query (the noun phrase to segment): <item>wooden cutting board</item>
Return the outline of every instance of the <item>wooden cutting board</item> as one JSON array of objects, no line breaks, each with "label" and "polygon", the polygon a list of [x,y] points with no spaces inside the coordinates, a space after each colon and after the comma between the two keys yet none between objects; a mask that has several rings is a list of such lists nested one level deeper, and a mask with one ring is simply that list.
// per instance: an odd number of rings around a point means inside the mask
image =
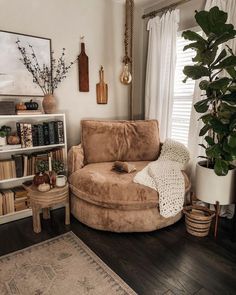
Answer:
[{"label": "wooden cutting board", "polygon": [[97,102],[99,104],[107,104],[108,98],[108,86],[104,81],[104,71],[102,65],[101,68],[99,72],[99,83],[96,84]]},{"label": "wooden cutting board", "polygon": [[84,92],[89,92],[89,61],[88,57],[85,52],[85,43],[82,42],[81,45],[81,52],[79,56],[78,57],[79,78],[79,91]]}]

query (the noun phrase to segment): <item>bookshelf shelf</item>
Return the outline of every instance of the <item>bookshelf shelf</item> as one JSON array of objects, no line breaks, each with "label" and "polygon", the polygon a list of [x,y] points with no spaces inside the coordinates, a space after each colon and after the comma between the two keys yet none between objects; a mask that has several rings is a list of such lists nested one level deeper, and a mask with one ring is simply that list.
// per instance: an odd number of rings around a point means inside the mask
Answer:
[{"label": "bookshelf shelf", "polygon": [[32,216],[32,209],[26,209],[24,210],[23,210],[15,212],[0,216],[0,224],[2,224],[13,221],[21,219],[27,217]]},{"label": "bookshelf shelf", "polygon": [[12,178],[1,180],[0,179],[0,184],[5,183],[9,183],[19,181],[25,182],[24,181],[32,180],[34,176],[35,175],[29,175],[31,176],[27,176],[16,178]]},{"label": "bookshelf shelf", "polygon": [[20,115],[0,115],[0,120],[9,119],[13,120],[18,119],[25,118],[29,119],[40,118],[48,118],[53,117],[51,118],[58,117],[65,117],[65,114],[61,113],[61,114],[59,113],[57,114],[36,114],[34,115],[30,114],[26,115],[28,114]]},{"label": "bookshelf shelf", "polygon": [[[30,159],[37,156],[37,154],[43,153],[53,149],[52,153],[57,153],[57,147],[59,151],[63,148],[62,154],[62,158],[64,162],[65,166],[65,171],[67,171],[67,146],[66,123],[66,117],[64,113],[58,113],[56,114],[33,114],[11,115],[0,115],[0,126],[5,125],[10,126],[13,128],[19,126],[19,124],[26,125],[36,126],[53,123],[53,121],[58,122],[60,121],[64,124],[61,124],[62,136],[64,136],[64,142],[59,140],[53,142],[63,142],[58,144],[51,144],[35,146],[24,148],[17,146],[10,148],[9,150],[7,146],[0,148],[0,160],[7,163],[4,167],[3,172],[5,167],[9,167],[8,163],[7,161],[21,157],[21,156]],[[0,180],[0,192],[4,193],[5,203],[7,198],[6,192],[10,190],[14,191],[14,187],[20,186],[26,181],[33,179],[34,175],[25,176],[16,178],[11,178]],[[32,215],[32,209],[25,209],[22,207],[23,210],[10,213],[6,213],[12,210],[6,211],[4,215],[0,215],[0,224],[2,224],[27,217]],[[2,174],[6,177],[14,176],[17,174]],[[13,205],[15,210],[20,206],[16,207],[16,201],[13,200],[14,204]],[[44,139],[41,144],[46,143],[45,138],[46,135],[44,133]],[[28,170],[28,173],[31,174],[33,170]],[[5,209],[8,207],[3,207],[3,211]],[[6,204],[1,206],[7,206]]]},{"label": "bookshelf shelf", "polygon": [[53,148],[58,147],[64,147],[65,145],[65,143],[61,144],[47,145],[42,146],[38,146],[26,148],[20,148],[12,149],[6,150],[8,149],[1,150],[1,146],[0,149],[0,154],[6,153],[19,152],[27,151],[38,150],[44,150]]}]

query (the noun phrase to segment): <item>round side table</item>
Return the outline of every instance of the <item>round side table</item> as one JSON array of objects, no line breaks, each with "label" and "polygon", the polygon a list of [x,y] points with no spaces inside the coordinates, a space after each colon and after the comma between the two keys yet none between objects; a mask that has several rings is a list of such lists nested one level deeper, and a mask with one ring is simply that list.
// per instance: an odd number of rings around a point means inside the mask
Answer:
[{"label": "round side table", "polygon": [[66,225],[70,224],[70,218],[69,195],[69,187],[67,183],[66,186],[60,188],[58,187],[52,189],[47,192],[39,192],[35,186],[31,186],[27,188],[29,199],[30,197],[30,203],[32,208],[33,218],[33,229],[35,233],[40,233],[41,231],[40,212],[42,208],[42,210],[44,219],[49,219],[50,217],[50,208],[56,205],[63,204],[64,204],[65,208],[65,223]]}]

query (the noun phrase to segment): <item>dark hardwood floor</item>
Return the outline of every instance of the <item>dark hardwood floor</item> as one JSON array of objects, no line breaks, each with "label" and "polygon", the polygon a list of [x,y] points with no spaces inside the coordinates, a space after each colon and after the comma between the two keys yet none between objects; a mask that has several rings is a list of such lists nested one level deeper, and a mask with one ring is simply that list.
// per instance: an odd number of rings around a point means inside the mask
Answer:
[{"label": "dark hardwood floor", "polygon": [[232,222],[225,220],[221,220],[219,235],[217,242],[211,236],[204,238],[196,238],[186,233],[183,220],[172,226],[161,230],[149,233],[118,234],[114,233],[97,231],[89,228],[73,218],[70,226],[64,226],[64,213],[62,209],[53,211],[51,220],[42,222],[43,231],[39,234],[35,234],[32,229],[32,218],[27,218],[6,224],[0,226],[0,256],[15,251],[56,236],[71,230],[80,238],[112,269],[122,278],[139,294],[147,295],[158,294],[196,294],[200,295],[211,294],[236,294],[236,243],[231,242],[229,230]]}]

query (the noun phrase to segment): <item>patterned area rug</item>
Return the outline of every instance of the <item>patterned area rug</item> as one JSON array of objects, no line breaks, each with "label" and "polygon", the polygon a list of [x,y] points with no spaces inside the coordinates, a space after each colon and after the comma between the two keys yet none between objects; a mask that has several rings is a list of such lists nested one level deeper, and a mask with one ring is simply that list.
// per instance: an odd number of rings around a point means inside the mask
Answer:
[{"label": "patterned area rug", "polygon": [[0,295],[28,295],[32,294],[37,295],[91,295],[115,295],[136,294],[130,287],[103,262],[75,235],[71,232],[65,234],[30,247],[10,254],[5,256],[0,257]]}]

